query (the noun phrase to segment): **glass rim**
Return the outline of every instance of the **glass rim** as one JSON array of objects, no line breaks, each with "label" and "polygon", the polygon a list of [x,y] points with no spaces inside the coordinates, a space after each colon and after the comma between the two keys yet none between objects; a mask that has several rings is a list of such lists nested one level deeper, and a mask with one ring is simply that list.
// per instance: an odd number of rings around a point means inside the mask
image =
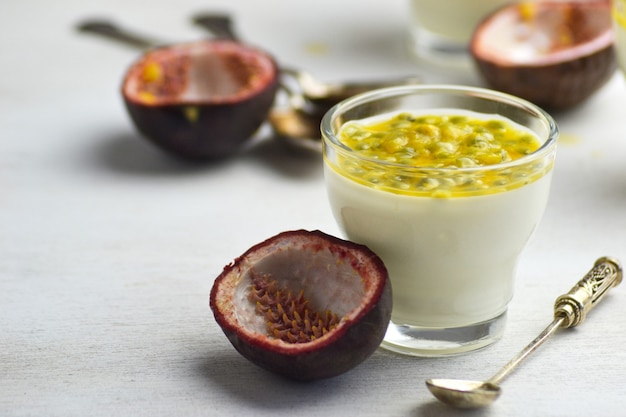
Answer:
[{"label": "glass rim", "polygon": [[[522,165],[544,158],[554,151],[559,133],[558,125],[552,116],[542,108],[529,101],[513,95],[486,88],[448,84],[429,84],[427,85],[406,85],[381,88],[358,94],[340,102],[327,111],[323,117],[320,126],[322,137],[322,147],[331,146],[344,156],[393,169],[416,170],[423,172],[443,172],[466,173],[513,168]],[[499,102],[525,111],[543,123],[548,133],[545,140],[538,149],[517,159],[497,164],[467,167],[450,166],[446,167],[415,166],[389,161],[384,161],[359,154],[357,150],[351,148],[340,142],[332,127],[335,119],[341,114],[360,105],[373,102],[381,99],[415,95],[425,95],[434,93],[481,98]],[[323,148],[323,156],[326,157],[326,150]],[[459,108],[461,110],[472,110]]]}]

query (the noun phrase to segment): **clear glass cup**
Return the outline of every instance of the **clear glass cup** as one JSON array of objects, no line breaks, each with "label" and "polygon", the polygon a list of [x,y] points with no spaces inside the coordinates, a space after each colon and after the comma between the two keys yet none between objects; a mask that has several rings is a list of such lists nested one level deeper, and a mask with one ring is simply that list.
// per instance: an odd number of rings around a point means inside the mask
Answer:
[{"label": "clear glass cup", "polygon": [[[417,356],[441,356],[469,351],[488,345],[500,338],[505,324],[507,307],[513,295],[514,279],[520,254],[541,218],[548,200],[558,132],[556,124],[550,115],[534,105],[516,97],[481,88],[439,85],[413,85],[377,90],[353,97],[338,104],[325,115],[321,124],[326,188],[332,213],[346,238],[368,246],[381,257],[389,271],[393,292],[393,314],[383,345],[386,349]],[[465,168],[422,168],[367,158],[341,143],[337,135],[343,123],[400,111],[427,113],[433,112],[451,114],[467,111],[487,117],[499,115],[530,130],[543,143],[539,149],[514,161],[494,165]]]},{"label": "clear glass cup", "polygon": [[409,6],[411,19],[410,24],[410,38],[412,51],[419,58],[435,64],[450,65],[461,68],[469,66],[471,62],[468,49],[468,44],[475,29],[479,22],[491,12],[504,5],[511,2],[511,0],[410,0]]}]

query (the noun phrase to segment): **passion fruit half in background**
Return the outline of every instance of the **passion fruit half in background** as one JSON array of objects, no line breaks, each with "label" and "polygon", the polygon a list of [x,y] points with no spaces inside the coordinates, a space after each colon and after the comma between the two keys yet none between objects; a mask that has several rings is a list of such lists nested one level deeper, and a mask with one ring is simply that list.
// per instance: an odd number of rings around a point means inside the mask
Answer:
[{"label": "passion fruit half in background", "polygon": [[496,11],[478,25],[470,43],[470,50],[480,74],[491,88],[519,96],[547,109],[562,109],[572,107],[584,101],[608,81],[617,68],[611,19],[610,2],[605,0],[574,1],[527,1],[506,6]]},{"label": "passion fruit half in background", "polygon": [[305,381],[337,376],[353,368],[365,360],[378,348],[384,336],[390,319],[392,306],[391,287],[386,268],[380,258],[367,247],[337,238],[318,231],[295,230],[281,233],[252,247],[225,268],[215,281],[210,296],[210,304],[216,320],[236,350],[252,362],[270,371],[293,379]]},{"label": "passion fruit half in background", "polygon": [[238,151],[244,142],[248,141],[265,120],[274,100],[278,86],[278,68],[273,57],[262,51],[237,42],[222,40],[186,43],[154,49],[146,53],[130,66],[123,81],[122,94],[130,116],[139,131],[160,148],[174,155],[191,160],[210,160],[227,157]]}]

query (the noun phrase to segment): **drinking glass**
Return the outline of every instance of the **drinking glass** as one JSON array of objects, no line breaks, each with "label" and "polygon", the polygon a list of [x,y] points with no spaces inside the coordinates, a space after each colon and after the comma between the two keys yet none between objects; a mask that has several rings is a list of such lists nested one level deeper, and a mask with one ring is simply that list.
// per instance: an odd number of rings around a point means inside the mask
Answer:
[{"label": "drinking glass", "polygon": [[410,37],[412,49],[416,56],[430,62],[458,67],[468,67],[470,61],[468,45],[474,30],[481,20],[491,12],[512,0],[410,0],[409,6],[411,18],[410,23]]}]

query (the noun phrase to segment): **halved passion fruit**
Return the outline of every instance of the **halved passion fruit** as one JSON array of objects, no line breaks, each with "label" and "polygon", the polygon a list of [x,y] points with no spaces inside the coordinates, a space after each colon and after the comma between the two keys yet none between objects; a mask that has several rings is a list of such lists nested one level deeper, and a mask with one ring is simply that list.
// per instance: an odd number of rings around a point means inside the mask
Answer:
[{"label": "halved passion fruit", "polygon": [[179,44],[155,49],[146,53],[130,67],[123,82],[122,93],[128,112],[139,131],[146,137],[165,151],[186,159],[201,160],[222,158],[234,154],[255,132],[265,120],[274,100],[278,86],[278,68],[273,58],[262,51],[234,41],[216,40]]},{"label": "halved passion fruit", "polygon": [[215,281],[210,296],[210,304],[216,320],[234,347],[246,358],[267,370],[298,380],[311,380],[332,377],[348,371],[369,357],[381,343],[390,320],[392,304],[391,287],[386,268],[380,258],[365,246],[342,240],[318,231],[297,230],[281,233],[252,247],[225,268]]},{"label": "halved passion fruit", "polygon": [[480,73],[490,87],[524,98],[549,109],[561,109],[575,106],[588,98],[608,81],[617,68],[611,19],[610,2],[606,0],[570,1],[548,1],[517,2],[498,10],[485,19],[477,28],[470,43],[470,49]]}]

